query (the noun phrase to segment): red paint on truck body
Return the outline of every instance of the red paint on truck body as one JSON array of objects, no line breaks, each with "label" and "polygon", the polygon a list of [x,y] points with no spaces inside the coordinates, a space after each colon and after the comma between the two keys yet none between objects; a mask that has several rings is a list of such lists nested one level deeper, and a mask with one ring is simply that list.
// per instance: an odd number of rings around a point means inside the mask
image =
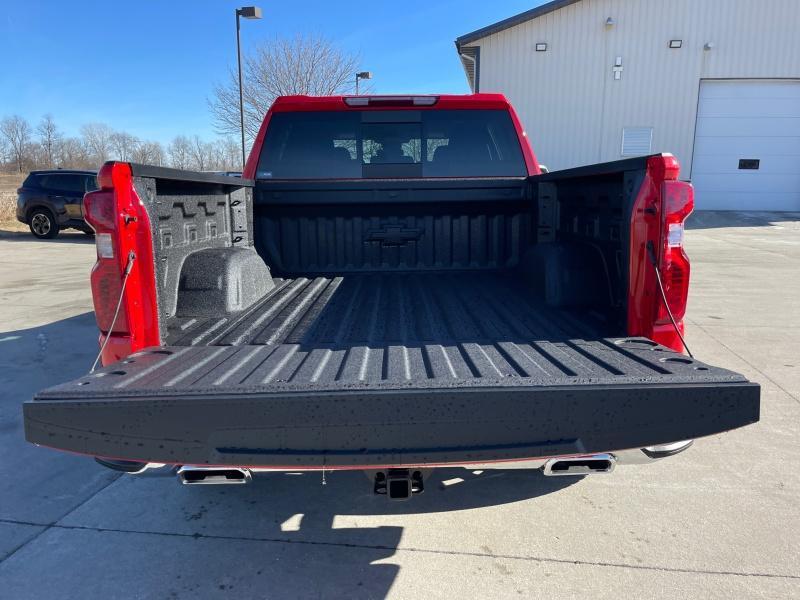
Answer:
[{"label": "red paint on truck body", "polygon": [[[156,294],[155,266],[150,219],[134,188],[130,164],[112,161],[103,165],[98,175],[99,190],[86,194],[84,201],[85,218],[95,231],[98,248],[104,242],[102,236],[110,236],[112,256],[98,254],[90,276],[96,320],[101,333],[100,340],[101,346],[106,336],[111,335],[100,361],[105,366],[143,348],[160,344]],[[123,274],[132,252],[135,258],[125,289],[119,314],[112,330],[112,321],[122,288]]]}]

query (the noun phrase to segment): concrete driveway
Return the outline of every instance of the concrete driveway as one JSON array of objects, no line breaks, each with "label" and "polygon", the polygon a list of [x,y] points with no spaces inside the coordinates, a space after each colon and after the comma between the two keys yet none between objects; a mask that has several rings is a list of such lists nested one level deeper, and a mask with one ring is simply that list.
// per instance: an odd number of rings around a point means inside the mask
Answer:
[{"label": "concrete driveway", "polygon": [[184,488],[171,477],[134,478],[119,476],[84,459],[24,443],[20,404],[39,389],[86,373],[96,353],[96,334],[87,277],[95,253],[92,243],[81,235],[65,235],[52,242],[38,242],[26,234],[0,234],[0,579],[2,598],[317,598],[665,598],[800,598],[800,265],[800,214],[695,215],[687,244],[694,266],[687,340],[699,359],[742,372],[762,385],[762,420],[758,425],[698,442],[686,453],[646,468],[619,468],[614,474],[577,480],[545,478],[537,473],[505,471],[477,473],[455,469],[436,471],[424,494],[408,503],[391,503],[370,493],[368,480],[359,473],[316,475],[263,475],[251,486]]}]

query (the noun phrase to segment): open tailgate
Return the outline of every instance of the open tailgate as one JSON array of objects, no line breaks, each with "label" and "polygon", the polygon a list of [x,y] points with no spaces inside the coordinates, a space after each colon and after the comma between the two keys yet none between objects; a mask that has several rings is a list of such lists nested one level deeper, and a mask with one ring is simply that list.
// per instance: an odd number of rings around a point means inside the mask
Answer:
[{"label": "open tailgate", "polygon": [[43,391],[24,405],[26,439],[34,443],[96,456],[164,463],[301,467],[351,467],[464,463],[599,452],[643,447],[711,435],[756,422],[759,418],[760,387],[738,374],[698,362],[642,338],[549,342],[360,347],[311,347],[292,343],[261,346],[160,347],[144,350],[92,374]]}]

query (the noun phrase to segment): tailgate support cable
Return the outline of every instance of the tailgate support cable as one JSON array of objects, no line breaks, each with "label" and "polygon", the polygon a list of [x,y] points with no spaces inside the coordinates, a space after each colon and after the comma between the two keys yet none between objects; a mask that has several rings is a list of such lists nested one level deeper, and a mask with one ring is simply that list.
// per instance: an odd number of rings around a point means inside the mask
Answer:
[{"label": "tailgate support cable", "polygon": [[114,314],[109,328],[99,352],[90,370],[92,374],[96,369],[111,336],[120,311],[127,281],[133,266],[136,257],[134,252],[130,251],[128,255],[128,260],[124,272],[119,296]]},{"label": "tailgate support cable", "polygon": [[657,261],[654,248],[652,241],[647,241],[647,251],[650,261],[654,268],[655,273],[661,298],[665,307],[671,322],[688,355],[694,360],[694,357],[685,341],[673,315],[667,299]]}]

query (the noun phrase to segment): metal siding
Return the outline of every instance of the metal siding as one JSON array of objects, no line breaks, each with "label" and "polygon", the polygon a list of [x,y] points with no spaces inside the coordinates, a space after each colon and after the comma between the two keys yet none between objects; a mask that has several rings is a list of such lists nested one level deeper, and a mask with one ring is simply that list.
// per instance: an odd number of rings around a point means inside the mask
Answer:
[{"label": "metal siding", "polygon": [[[619,158],[623,127],[654,127],[653,150],[674,152],[684,166],[683,173],[688,178],[691,164],[700,79],[726,78],[800,78],[800,45],[797,34],[800,11],[799,0],[670,0],[584,0],[469,44],[481,47],[481,92],[504,92],[518,110],[540,160],[553,170]],[[612,67],[616,56],[622,56],[624,69],[621,81],[613,80]],[[683,39],[682,49],[667,48],[670,39]],[[535,53],[535,42],[548,42],[548,51]],[[604,23],[610,15],[618,24],[608,29]],[[714,42],[714,49],[704,52],[705,42]]]}]

